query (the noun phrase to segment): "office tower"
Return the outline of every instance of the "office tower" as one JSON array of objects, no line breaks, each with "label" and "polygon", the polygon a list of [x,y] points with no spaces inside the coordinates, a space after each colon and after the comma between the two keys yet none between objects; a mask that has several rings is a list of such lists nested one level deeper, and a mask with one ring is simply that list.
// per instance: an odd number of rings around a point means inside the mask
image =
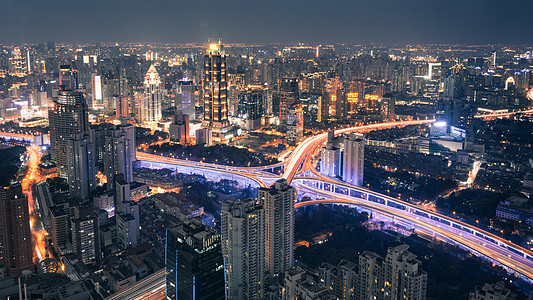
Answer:
[{"label": "office tower", "polygon": [[226,68],[226,57],[222,43],[219,40],[219,43],[211,43],[208,48],[204,57],[204,70],[203,93],[204,101],[203,105],[204,113],[204,117],[202,125],[205,128],[212,128],[213,141],[222,142],[233,136],[233,131],[228,119],[229,108],[228,99],[228,92]]},{"label": "office tower", "polygon": [[281,79],[280,85],[280,97],[279,112],[279,116],[280,124],[285,123],[290,108],[298,101],[299,97],[299,82],[297,78],[291,77],[285,77]]},{"label": "office tower", "polygon": [[196,131],[196,144],[199,145],[211,146],[212,144],[212,132],[211,128],[201,128],[197,130]]},{"label": "office tower", "polygon": [[209,46],[204,57],[204,79],[203,83],[204,103],[204,127],[222,127],[227,126],[228,120],[227,78],[226,71],[226,56],[223,46],[220,42],[217,44],[212,42]]},{"label": "office tower", "polygon": [[51,236],[52,244],[56,252],[60,253],[60,249],[65,246],[69,242],[70,238],[69,224],[70,222],[68,214],[63,207],[59,206],[53,206],[49,208],[51,228],[50,234]]},{"label": "office tower", "polygon": [[332,177],[336,177],[341,175],[341,150],[335,144],[334,131],[330,131],[328,134],[328,138],[325,148],[324,146],[321,150],[320,173],[324,175]]},{"label": "office tower", "polygon": [[288,185],[286,179],[280,179],[273,184],[270,188],[260,188],[258,192],[259,203],[265,210],[265,252],[266,266],[265,271],[272,276],[276,276],[283,273],[291,268],[293,264],[294,246],[294,203],[297,197],[296,190],[292,187]]},{"label": "office tower", "polygon": [[79,88],[78,79],[78,74],[77,70],[72,67],[71,65],[61,65],[60,67],[59,80],[59,85],[62,90],[76,90]]},{"label": "office tower", "polygon": [[287,128],[287,142],[291,145],[295,145],[300,142],[303,138],[304,124],[302,104],[298,103],[294,103],[289,109],[286,120]]},{"label": "office tower", "polygon": [[11,53],[11,54],[8,60],[8,70],[10,75],[14,76],[23,77],[27,75],[28,73],[27,60],[24,53],[19,47],[15,47]]},{"label": "office tower", "polygon": [[170,142],[177,143],[183,145],[187,145],[189,140],[189,115],[179,113],[177,116],[174,116],[174,123],[169,126],[169,130]]},{"label": "office tower", "polygon": [[245,130],[255,130],[261,126],[261,120],[263,116],[263,102],[264,92],[260,86],[249,86],[246,90],[241,93],[239,102],[238,109],[239,116],[245,120]]},{"label": "office tower", "polygon": [[75,253],[80,260],[85,264],[88,264],[94,261],[99,261],[101,253],[100,251],[99,224],[98,218],[94,213],[93,207],[84,207],[76,206],[74,209],[74,215],[71,221],[72,238],[72,242]]},{"label": "office tower", "polygon": [[408,251],[409,245],[401,245],[399,246],[389,248],[384,263],[384,286],[385,290],[384,295],[386,299],[426,299],[427,279],[427,273],[420,269],[421,262],[415,258],[418,256]]},{"label": "office tower", "polygon": [[95,178],[96,174],[95,157],[95,150],[94,145],[90,140],[89,135],[80,133],[72,135],[72,138],[67,141],[67,175],[69,187],[69,192],[71,196],[77,196],[85,200],[96,186],[96,182]]},{"label": "office tower", "polygon": [[166,293],[167,299],[225,300],[225,288],[224,265],[221,247],[221,241],[220,236],[215,230],[203,225],[199,219],[192,219],[167,230],[166,239]]},{"label": "office tower", "polygon": [[124,174],[124,180],[131,183],[133,180],[133,172],[132,174],[135,151],[135,140],[134,135],[131,134],[134,130],[132,125],[127,125],[125,126],[116,126],[108,131],[105,137],[105,145],[104,162],[105,174],[108,179],[108,186],[112,187],[112,179],[115,175],[120,173]]},{"label": "office tower", "polygon": [[103,109],[103,103],[102,82],[102,78],[101,76],[96,74],[97,73],[92,73],[91,76],[92,88],[91,99],[91,103],[90,107],[93,109]]},{"label": "office tower", "polygon": [[396,117],[395,112],[395,100],[392,94],[388,93],[384,95],[383,96],[381,100],[381,112],[382,120],[385,122],[390,122],[394,121]]},{"label": "office tower", "polygon": [[225,263],[227,294],[227,299],[263,299],[263,287],[265,280],[264,276],[265,268],[265,217],[263,207],[255,203],[253,199],[234,202],[230,201],[222,203],[221,216],[222,251]]},{"label": "office tower", "polygon": [[193,82],[186,79],[182,80],[179,80],[176,86],[176,105],[179,110],[184,114],[194,117],[195,113],[195,103],[196,98],[194,93],[195,89]]},{"label": "office tower", "polygon": [[363,184],[364,166],[364,136],[361,134],[356,134],[352,133],[345,136],[344,141],[344,147],[342,159],[342,180],[355,185],[360,186]]},{"label": "office tower", "polygon": [[54,97],[53,102],[49,110],[50,143],[51,149],[51,159],[56,163],[57,167],[58,176],[64,178],[68,178],[67,165],[67,147],[68,141],[72,138],[74,134],[87,134],[89,129],[87,106],[82,92],[69,90],[59,90],[56,97]]},{"label": "office tower", "polygon": [[145,122],[157,122],[162,119],[162,107],[161,107],[164,95],[164,92],[162,84],[159,74],[153,65],[151,65],[146,74],[144,83],[145,89],[145,95],[143,105],[143,113]]},{"label": "office tower", "polygon": [[27,197],[23,194],[21,184],[0,189],[0,263],[6,267],[10,275],[22,275],[22,271],[27,270],[34,271],[33,258],[33,250],[28,201]]}]

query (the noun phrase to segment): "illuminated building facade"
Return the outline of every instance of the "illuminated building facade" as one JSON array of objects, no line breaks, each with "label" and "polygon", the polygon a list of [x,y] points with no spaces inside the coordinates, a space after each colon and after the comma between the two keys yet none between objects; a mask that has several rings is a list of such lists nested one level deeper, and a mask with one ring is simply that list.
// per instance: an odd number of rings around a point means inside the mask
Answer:
[{"label": "illuminated building facade", "polygon": [[258,192],[259,204],[265,208],[265,260],[266,270],[272,277],[283,273],[288,270],[293,266],[294,256],[294,205],[297,195],[296,189],[290,186],[285,179],[280,179],[274,183],[274,185],[268,188],[260,188]]},{"label": "illuminated building facade", "polygon": [[225,289],[224,266],[221,245],[221,237],[215,230],[204,225],[197,219],[192,219],[184,223],[171,228],[167,229],[166,244],[166,299],[180,299],[225,300]]},{"label": "illuminated building facade", "polygon": [[288,114],[286,119],[287,121],[287,142],[291,145],[295,145],[300,142],[303,138],[304,124],[302,104],[293,104],[291,108],[289,109]]},{"label": "illuminated building facade", "polygon": [[87,134],[89,129],[89,125],[87,107],[83,93],[79,91],[65,90],[61,90],[57,92],[57,97],[53,98],[53,103],[49,110],[50,141],[51,149],[51,158],[56,164],[59,177],[68,178],[67,165],[68,167],[67,154],[67,142],[76,134]]},{"label": "illuminated building facade", "polygon": [[320,173],[324,175],[332,177],[336,177],[341,175],[341,152],[340,148],[336,147],[334,139],[334,131],[329,131],[328,134],[328,140],[325,147],[324,146],[321,150]]},{"label": "illuminated building facade", "polygon": [[162,103],[164,95],[164,92],[159,74],[153,65],[151,65],[146,74],[144,83],[145,89],[145,95],[143,103],[143,111],[144,121],[153,123],[158,121],[162,119]]},{"label": "illuminated building facade", "polygon": [[364,166],[364,136],[351,133],[347,135],[344,139],[344,147],[342,159],[343,159],[342,166],[342,180],[350,183],[357,186],[361,186],[363,184]]},{"label": "illuminated building facade", "polygon": [[386,122],[389,121],[391,122],[395,120],[396,117],[395,112],[395,100],[392,94],[389,93],[384,95],[380,101],[381,105],[381,112],[382,120]]},{"label": "illuminated building facade", "polygon": [[219,43],[210,43],[205,55],[204,56],[204,68],[203,97],[204,101],[203,105],[204,111],[203,128],[212,128],[213,139],[217,142],[221,142],[232,137],[233,133],[228,118],[228,112],[229,108],[228,99],[228,87],[226,69],[226,54],[225,54],[223,45],[219,40]]},{"label": "illuminated building facade", "polygon": [[24,270],[34,271],[32,238],[30,224],[30,219],[28,203],[28,198],[23,194],[21,184],[0,189],[0,263],[7,268],[9,275],[21,275]]},{"label": "illuminated building facade", "polygon": [[263,299],[263,294],[265,259],[265,226],[264,211],[263,207],[255,203],[253,199],[244,200],[236,202],[230,201],[222,203],[221,216],[222,250],[225,262],[227,291],[228,299]]},{"label": "illuminated building facade", "polygon": [[247,90],[246,90],[240,95],[240,99],[238,108],[239,114],[245,121],[245,130],[255,130],[261,126],[261,120],[263,116],[263,109],[264,93],[260,86],[249,86]]},{"label": "illuminated building facade", "polygon": [[281,79],[280,85],[280,102],[279,106],[280,106],[279,116],[280,124],[286,123],[288,113],[290,108],[298,101],[299,97],[299,82],[298,78],[290,77],[285,77]]}]

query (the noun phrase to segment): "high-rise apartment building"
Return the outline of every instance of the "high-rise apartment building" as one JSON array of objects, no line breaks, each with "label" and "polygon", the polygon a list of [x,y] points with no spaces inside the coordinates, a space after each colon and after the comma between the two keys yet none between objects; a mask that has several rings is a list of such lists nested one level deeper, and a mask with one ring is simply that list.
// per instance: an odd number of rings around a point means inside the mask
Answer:
[{"label": "high-rise apartment building", "polygon": [[230,201],[222,203],[221,216],[222,250],[224,258],[226,274],[227,299],[262,299],[265,282],[265,222],[264,208],[256,203],[252,198],[246,200],[234,202]]},{"label": "high-rise apartment building", "polygon": [[341,175],[341,150],[335,144],[334,130],[333,131],[328,132],[328,139],[326,145],[321,150],[320,173],[324,175],[332,177],[336,177]]},{"label": "high-rise apartment building", "polygon": [[344,145],[342,167],[342,180],[355,185],[360,186],[363,184],[364,168],[364,135],[351,133],[344,137]]},{"label": "high-rise apartment building", "polygon": [[224,266],[221,245],[221,239],[219,234],[215,230],[204,225],[197,219],[192,219],[184,223],[171,228],[167,230],[166,243],[166,295],[167,299],[225,300],[225,289]]},{"label": "high-rise apartment building", "polygon": [[98,218],[94,213],[93,207],[84,207],[76,206],[74,209],[74,215],[71,221],[72,238],[72,242],[75,253],[84,264],[88,264],[94,261],[99,261],[101,254],[100,249],[99,226]]},{"label": "high-rise apartment building", "polygon": [[294,245],[294,203],[296,200],[297,194],[295,189],[289,185],[285,179],[280,179],[268,188],[260,188],[258,192],[259,203],[265,210],[265,248],[266,270],[270,276],[276,276],[283,273],[288,270],[293,266]]},{"label": "high-rise apartment building", "polygon": [[6,267],[10,275],[22,275],[22,271],[27,270],[34,271],[32,238],[30,226],[30,220],[28,203],[28,199],[22,192],[22,188],[20,184],[0,189],[0,263]]},{"label": "high-rise apartment building", "polygon": [[79,133],[73,135],[72,138],[67,141],[67,175],[70,195],[75,195],[85,200],[96,186],[95,150],[94,145],[90,140],[89,135]]},{"label": "high-rise apartment building", "polygon": [[145,95],[143,103],[143,118],[145,122],[157,122],[162,119],[162,105],[164,94],[164,92],[161,79],[158,73],[153,64],[148,70],[145,76],[144,87],[145,85]]},{"label": "high-rise apartment building", "polygon": [[76,134],[87,134],[89,129],[88,112],[83,93],[79,91],[65,90],[59,90],[49,110],[50,145],[51,147],[51,159],[56,163],[57,167],[58,176],[64,178],[68,178],[67,166],[68,168],[67,151],[68,141]]}]

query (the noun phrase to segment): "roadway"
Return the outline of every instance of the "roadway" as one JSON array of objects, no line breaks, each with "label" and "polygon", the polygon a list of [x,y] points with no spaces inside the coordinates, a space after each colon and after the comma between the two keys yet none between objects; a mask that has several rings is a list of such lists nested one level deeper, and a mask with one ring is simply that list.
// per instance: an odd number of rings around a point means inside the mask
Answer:
[{"label": "roadway", "polygon": [[[302,205],[314,205],[324,201],[323,203],[357,205],[371,208],[386,214],[398,217],[440,237],[445,240],[455,243],[504,267],[509,271],[520,275],[529,282],[533,282],[533,261],[527,260],[527,256],[533,257],[532,252],[501,238],[480,229],[475,226],[426,210],[421,207],[362,188],[353,186],[325,176],[316,171],[313,162],[313,156],[327,139],[327,132],[307,139],[295,148],[286,160],[275,165],[278,167],[284,166],[284,173],[281,177],[291,183],[295,180],[295,186],[300,190],[314,193],[319,198],[334,199],[336,200],[315,200],[301,204],[296,204],[296,208]],[[179,160],[155,155],[148,157],[141,153],[140,160],[147,159],[155,162],[160,161],[171,164],[176,164],[214,171],[231,173],[254,180],[261,186],[268,186],[263,181],[263,176],[268,176],[271,180],[276,176],[272,174],[266,175],[262,170],[271,168],[274,166],[266,166],[258,168],[245,168],[233,167]],[[340,185],[349,188],[356,189],[361,192],[397,202],[410,208],[405,210],[388,207],[387,205],[319,189],[303,182],[310,179],[325,183]],[[376,130],[413,125],[429,124],[435,120],[418,120],[414,121],[407,121],[380,123],[341,129],[335,131],[336,135],[357,131],[363,131]],[[455,224],[471,232],[466,232],[434,220],[415,214],[416,211],[433,215],[451,224]],[[524,255],[522,257],[507,249],[509,247],[513,248]],[[313,178],[299,177],[306,173],[312,174]],[[533,110],[519,112],[522,113],[529,113]],[[490,242],[485,238],[489,238],[496,242]],[[477,233],[485,237],[480,237],[475,234]],[[506,117],[513,113],[506,113]]]}]

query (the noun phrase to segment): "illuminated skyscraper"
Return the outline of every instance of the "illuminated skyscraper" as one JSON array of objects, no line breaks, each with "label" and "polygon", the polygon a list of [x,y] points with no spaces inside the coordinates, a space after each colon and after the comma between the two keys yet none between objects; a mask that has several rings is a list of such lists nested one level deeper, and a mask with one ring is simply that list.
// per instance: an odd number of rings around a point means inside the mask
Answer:
[{"label": "illuminated skyscraper", "polygon": [[265,226],[264,211],[263,207],[255,203],[253,199],[244,200],[236,202],[230,201],[222,203],[221,216],[222,250],[225,263],[226,275],[227,293],[228,299],[262,299],[264,282],[265,254]]},{"label": "illuminated skyscraper", "polygon": [[50,143],[51,147],[51,159],[56,163],[57,167],[58,176],[64,178],[68,178],[67,165],[67,142],[76,134],[87,134],[89,129],[87,106],[82,92],[70,90],[59,90],[49,110]]},{"label": "illuminated skyscraper", "polygon": [[287,77],[281,79],[280,86],[280,104],[279,119],[281,124],[286,123],[288,113],[290,108],[298,101],[299,97],[299,82],[297,78]]},{"label": "illuminated skyscraper", "polygon": [[263,115],[263,101],[264,93],[260,86],[249,86],[247,90],[246,90],[240,95],[240,99],[238,109],[239,114],[245,121],[245,129],[250,130],[255,130],[261,126],[261,119]]},{"label": "illuminated skyscraper", "polygon": [[300,142],[303,138],[304,124],[302,104],[296,103],[289,108],[286,120],[287,120],[287,140],[290,145],[295,145]]},{"label": "illuminated skyscraper", "polygon": [[166,241],[166,299],[225,300],[225,289],[224,266],[221,248],[221,239],[219,234],[215,230],[205,226],[199,219],[192,219],[167,230]]},{"label": "illuminated skyscraper", "polygon": [[364,164],[364,136],[351,133],[344,138],[343,162],[342,175],[342,180],[355,185],[360,186],[363,184]]},{"label": "illuminated skyscraper", "polygon": [[157,122],[162,119],[162,109],[161,107],[164,95],[164,92],[159,74],[153,64],[149,69],[146,74],[144,83],[145,89],[145,96],[143,106],[144,122]]},{"label": "illuminated skyscraper", "polygon": [[392,94],[388,93],[384,95],[383,96],[381,100],[380,98],[381,104],[381,112],[382,120],[386,122],[390,122],[394,121],[396,117],[395,110],[395,100]]},{"label": "illuminated skyscraper", "polygon": [[334,177],[341,175],[341,152],[339,148],[335,146],[334,137],[334,131],[330,131],[328,134],[328,140],[325,147],[324,146],[321,150],[320,173],[327,176]]},{"label": "illuminated skyscraper", "polygon": [[268,188],[260,188],[258,192],[259,204],[263,206],[265,210],[265,254],[266,266],[265,271],[274,276],[281,274],[288,270],[293,266],[294,252],[294,204],[297,194],[295,189],[287,184],[286,179],[280,179],[274,183],[274,185]]},{"label": "illuminated skyscraper", "polygon": [[208,48],[204,57],[204,79],[203,83],[204,113],[203,127],[209,127],[213,129],[213,136],[216,141],[222,141],[229,137],[230,128],[228,118],[228,103],[227,90],[226,57],[222,43],[219,40],[219,43],[210,43]]},{"label": "illuminated skyscraper", "polygon": [[23,195],[21,185],[18,184],[13,186],[0,189],[0,263],[6,267],[10,275],[22,275],[22,271],[27,270],[34,271],[33,260],[33,251],[28,202],[27,196]]}]

